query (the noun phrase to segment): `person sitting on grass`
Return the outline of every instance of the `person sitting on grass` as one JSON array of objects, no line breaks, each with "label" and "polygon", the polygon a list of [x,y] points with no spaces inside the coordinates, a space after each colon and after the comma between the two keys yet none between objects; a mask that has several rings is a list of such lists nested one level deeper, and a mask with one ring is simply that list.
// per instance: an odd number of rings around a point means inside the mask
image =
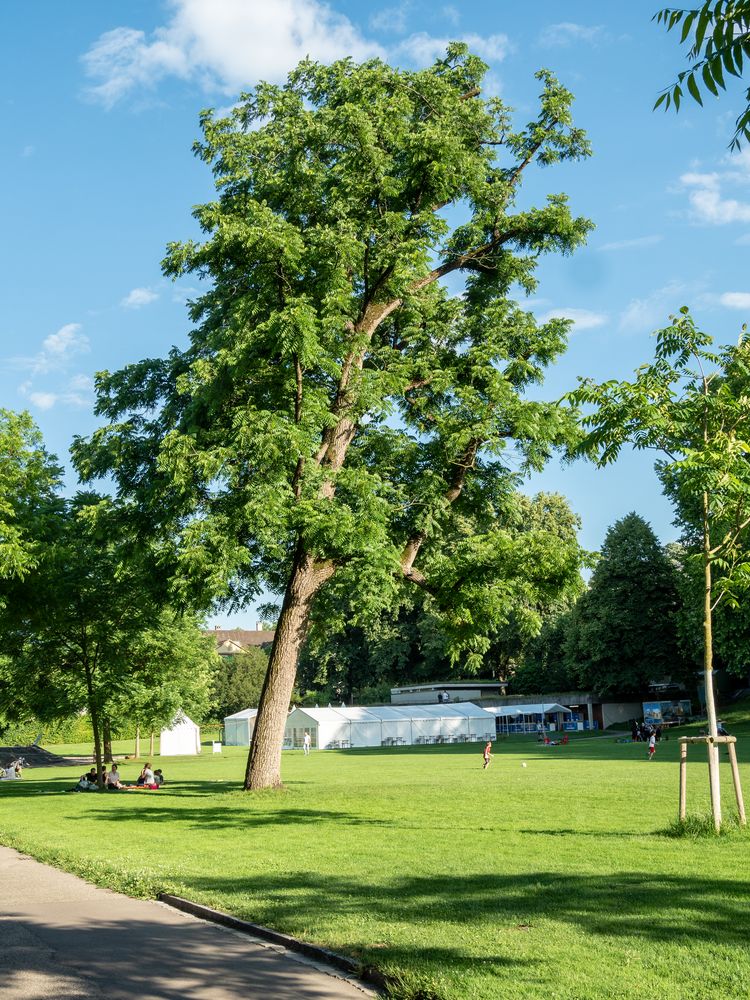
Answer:
[{"label": "person sitting on grass", "polygon": [[108,791],[118,790],[124,787],[121,781],[119,772],[116,763],[113,762],[110,771],[106,776],[105,786]]},{"label": "person sitting on grass", "polygon": [[154,769],[154,782],[160,787],[164,782],[163,774],[162,769]]},{"label": "person sitting on grass", "polygon": [[89,772],[82,775],[79,780],[77,785],[70,791],[96,791],[98,788],[96,768],[92,767]]},{"label": "person sitting on grass", "polygon": [[159,789],[159,784],[155,779],[155,775],[150,763],[147,762],[144,766],[141,773],[137,781],[137,786],[150,789]]}]

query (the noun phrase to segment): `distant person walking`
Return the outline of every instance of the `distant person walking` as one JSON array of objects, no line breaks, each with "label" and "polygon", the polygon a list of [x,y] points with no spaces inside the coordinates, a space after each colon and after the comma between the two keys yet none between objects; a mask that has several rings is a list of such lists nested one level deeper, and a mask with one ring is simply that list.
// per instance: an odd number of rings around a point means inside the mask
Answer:
[{"label": "distant person walking", "polygon": [[656,745],[656,735],[652,732],[649,738],[648,743],[648,758],[649,760],[653,759],[655,753]]},{"label": "distant person walking", "polygon": [[306,731],[303,738],[303,745],[304,755],[306,756],[310,754],[311,746],[311,738],[310,733]]},{"label": "distant person walking", "polygon": [[491,756],[492,742],[488,741],[485,746],[483,753],[483,769],[487,768],[491,761]]}]

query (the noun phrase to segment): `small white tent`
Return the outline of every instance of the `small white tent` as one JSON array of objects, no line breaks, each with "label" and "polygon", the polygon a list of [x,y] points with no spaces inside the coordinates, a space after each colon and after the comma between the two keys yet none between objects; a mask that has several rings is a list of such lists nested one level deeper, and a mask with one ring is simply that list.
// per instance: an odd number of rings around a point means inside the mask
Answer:
[{"label": "small white tent", "polygon": [[249,746],[252,738],[257,712],[257,708],[249,708],[224,718],[224,745],[231,746]]},{"label": "small white tent", "polygon": [[200,728],[182,712],[175,719],[170,727],[162,729],[160,735],[160,756],[166,756],[193,755],[201,753],[200,736]]}]

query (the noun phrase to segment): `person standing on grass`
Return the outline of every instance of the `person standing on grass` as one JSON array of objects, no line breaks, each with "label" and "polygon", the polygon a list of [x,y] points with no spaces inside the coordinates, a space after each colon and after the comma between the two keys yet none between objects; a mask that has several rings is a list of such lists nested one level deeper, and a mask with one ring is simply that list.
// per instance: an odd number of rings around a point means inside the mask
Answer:
[{"label": "person standing on grass", "polygon": [[656,735],[652,732],[649,738],[648,743],[648,758],[649,760],[653,759],[655,753],[656,745]]},{"label": "person standing on grass", "polygon": [[490,763],[491,757],[492,741],[488,741],[485,746],[483,753],[483,769],[486,769]]},{"label": "person standing on grass", "polygon": [[309,732],[305,731],[303,739],[303,747],[305,756],[309,755],[311,747],[311,737]]}]

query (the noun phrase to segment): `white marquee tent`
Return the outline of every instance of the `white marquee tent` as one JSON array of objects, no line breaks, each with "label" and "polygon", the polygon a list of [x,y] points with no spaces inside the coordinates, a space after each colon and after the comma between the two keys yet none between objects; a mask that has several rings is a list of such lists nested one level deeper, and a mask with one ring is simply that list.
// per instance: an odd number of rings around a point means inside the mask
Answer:
[{"label": "white marquee tent", "polygon": [[472,741],[482,740],[494,735],[494,719],[482,708],[470,702],[448,705],[419,705],[322,708],[294,708],[288,717],[285,730],[285,748],[302,747],[304,732],[309,732],[313,747],[328,749]]},{"label": "white marquee tent", "polygon": [[230,746],[249,746],[251,741],[257,714],[257,708],[249,708],[224,718],[224,733],[223,744]]},{"label": "white marquee tent", "polygon": [[160,735],[160,756],[196,755],[201,752],[200,735],[200,728],[190,719],[181,712],[175,719],[170,727],[162,729]]}]

